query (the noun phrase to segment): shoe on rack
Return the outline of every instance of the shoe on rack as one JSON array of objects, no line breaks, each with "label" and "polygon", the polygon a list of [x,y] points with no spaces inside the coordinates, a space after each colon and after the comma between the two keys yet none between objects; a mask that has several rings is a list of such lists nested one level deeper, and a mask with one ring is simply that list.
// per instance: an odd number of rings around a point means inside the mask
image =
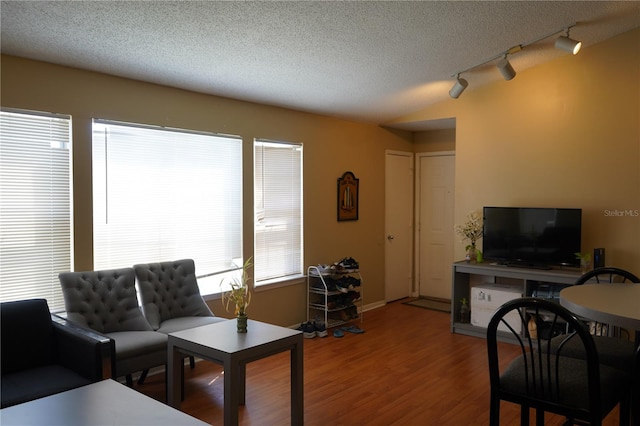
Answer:
[{"label": "shoe on rack", "polygon": [[350,317],[350,319],[356,319],[360,316],[358,314],[357,307],[355,306],[351,306],[347,311],[347,313]]},{"label": "shoe on rack", "polygon": [[336,284],[334,279],[330,277],[325,277],[324,281],[327,288],[327,291],[335,291],[336,289]]},{"label": "shoe on rack", "polygon": [[332,274],[334,269],[332,265],[320,264],[316,266],[321,275],[330,275]]},{"label": "shoe on rack", "polygon": [[347,311],[348,310],[341,310],[340,313],[340,319],[343,321],[348,321],[353,318],[351,316]]},{"label": "shoe on rack", "polygon": [[349,304],[353,304],[353,303],[358,301],[361,299],[361,295],[359,292],[355,291],[349,291],[346,297],[349,302]]},{"label": "shoe on rack", "polygon": [[357,261],[350,257],[346,258],[344,258],[339,262],[337,263],[337,267],[338,266],[345,270],[350,271],[355,271],[359,269],[359,265]]},{"label": "shoe on rack", "polygon": [[335,286],[337,290],[343,293],[348,293],[349,289],[348,286],[349,285],[342,280],[340,280],[335,282]]}]

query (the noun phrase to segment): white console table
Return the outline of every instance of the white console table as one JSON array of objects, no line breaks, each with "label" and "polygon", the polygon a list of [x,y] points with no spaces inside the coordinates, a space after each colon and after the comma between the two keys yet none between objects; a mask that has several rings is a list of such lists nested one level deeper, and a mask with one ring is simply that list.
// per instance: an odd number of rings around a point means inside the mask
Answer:
[{"label": "white console table", "polygon": [[579,268],[545,269],[532,269],[506,266],[489,263],[474,264],[463,262],[454,262],[453,267],[451,302],[451,332],[486,338],[486,328],[460,322],[460,300],[464,298],[470,301],[471,287],[489,283],[513,286],[522,292],[526,296],[532,296],[534,292],[544,288],[555,290],[555,294],[559,293],[559,290],[567,285],[572,285],[581,275]]}]

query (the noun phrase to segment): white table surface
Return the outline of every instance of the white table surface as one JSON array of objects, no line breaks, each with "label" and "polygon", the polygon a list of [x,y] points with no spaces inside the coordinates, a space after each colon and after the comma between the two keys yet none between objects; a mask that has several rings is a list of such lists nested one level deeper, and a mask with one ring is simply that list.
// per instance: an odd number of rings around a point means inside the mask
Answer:
[{"label": "white table surface", "polygon": [[589,284],[577,285],[565,288],[560,293],[560,304],[577,315],[582,317],[632,330],[640,330],[640,284],[627,283],[619,284],[599,283],[601,284]]},{"label": "white table surface", "polygon": [[53,395],[5,408],[0,411],[0,423],[4,426],[14,425],[19,426],[45,426],[49,425],[62,426],[86,426],[97,425],[138,426],[142,425],[167,426],[207,425],[208,424],[149,397],[113,380],[109,379]]}]

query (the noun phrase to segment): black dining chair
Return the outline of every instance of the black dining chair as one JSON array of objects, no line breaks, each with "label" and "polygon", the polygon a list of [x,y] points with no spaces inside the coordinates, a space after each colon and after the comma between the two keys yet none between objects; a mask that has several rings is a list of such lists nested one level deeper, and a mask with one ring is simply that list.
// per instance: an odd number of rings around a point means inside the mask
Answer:
[{"label": "black dining chair", "polygon": [[[600,425],[605,417],[619,404],[620,408],[620,425],[629,425],[631,378],[621,370],[600,364],[594,341],[584,322],[559,304],[543,299],[527,297],[511,300],[500,307],[490,320],[487,330],[487,339],[490,385],[490,425],[499,426],[501,400],[521,405],[521,425],[529,425],[530,409],[535,409],[537,425],[543,426],[545,412],[555,413],[568,418],[566,423],[587,422],[592,425]],[[531,318],[545,323],[555,330],[559,326],[566,331],[554,353],[548,341],[554,333],[537,333],[533,337],[528,331],[527,324]],[[566,357],[563,353],[566,345],[575,340],[582,348],[585,358]],[[498,345],[498,340],[509,336],[517,339],[521,353],[513,359],[513,350],[505,345]],[[498,325],[505,325],[508,331],[498,331]],[[520,319],[514,325],[513,312]]]},{"label": "black dining chair", "polygon": [[574,284],[576,285],[583,284],[592,281],[596,283],[640,283],[640,278],[628,271],[619,268],[611,267],[602,267],[600,268],[596,268],[583,274]]}]

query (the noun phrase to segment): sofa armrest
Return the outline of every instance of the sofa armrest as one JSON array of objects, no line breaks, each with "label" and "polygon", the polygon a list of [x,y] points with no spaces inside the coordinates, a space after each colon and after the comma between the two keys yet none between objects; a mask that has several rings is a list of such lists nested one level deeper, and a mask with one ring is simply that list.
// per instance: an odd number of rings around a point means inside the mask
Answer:
[{"label": "sofa armrest", "polygon": [[51,314],[57,349],[58,363],[74,371],[90,380],[95,381],[111,378],[115,369],[115,342],[107,336],[81,326],[57,315]]}]

